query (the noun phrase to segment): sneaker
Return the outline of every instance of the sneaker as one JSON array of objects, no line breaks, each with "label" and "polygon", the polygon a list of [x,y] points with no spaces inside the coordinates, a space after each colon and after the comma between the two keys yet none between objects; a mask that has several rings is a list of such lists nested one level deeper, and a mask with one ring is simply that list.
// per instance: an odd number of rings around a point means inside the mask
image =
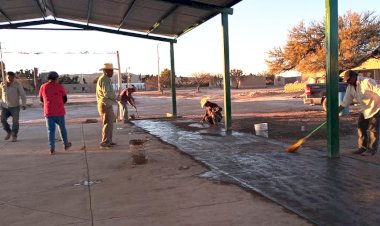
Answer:
[{"label": "sneaker", "polygon": [[50,149],[50,151],[51,155],[55,155],[55,150],[54,149]]},{"label": "sneaker", "polygon": [[69,142],[64,146],[64,148],[66,151],[70,149],[69,148],[73,145],[71,144],[73,143]]},{"label": "sneaker", "polygon": [[14,136],[13,134],[12,138],[12,142],[17,142],[17,136]]},{"label": "sneaker", "polygon": [[11,133],[7,133],[7,134],[4,139],[5,140],[9,140],[11,136]]},{"label": "sneaker", "polygon": [[361,148],[357,150],[352,152],[352,154],[356,154],[360,155],[364,153],[365,151],[366,153],[366,149],[362,148]]}]

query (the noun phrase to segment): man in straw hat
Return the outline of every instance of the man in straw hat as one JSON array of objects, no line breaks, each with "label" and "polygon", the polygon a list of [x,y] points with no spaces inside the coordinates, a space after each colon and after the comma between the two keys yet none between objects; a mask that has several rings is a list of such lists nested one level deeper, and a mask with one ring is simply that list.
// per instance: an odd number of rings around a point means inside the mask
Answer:
[{"label": "man in straw hat", "polygon": [[219,123],[221,121],[222,117],[222,108],[215,103],[211,102],[207,99],[210,99],[207,97],[201,99],[201,107],[204,108],[205,108],[205,116],[204,114],[202,121],[201,119],[201,123],[207,122],[211,125],[215,125]]},{"label": "man in straw hat", "polygon": [[352,103],[355,98],[362,107],[359,114],[358,123],[358,150],[354,151],[353,154],[370,155],[375,155],[377,151],[379,138],[379,127],[380,105],[380,88],[377,84],[376,81],[370,78],[366,77],[359,76],[355,71],[349,70],[344,73],[343,81],[349,84],[346,90],[346,94],[343,101],[339,107],[340,112],[341,111]]},{"label": "man in straw hat", "polygon": [[[6,73],[5,80],[0,85],[1,92],[0,93],[2,102],[1,105],[1,121],[3,128],[7,134],[4,139],[9,140],[12,136],[12,142],[16,142],[19,129],[19,121],[20,107],[24,110],[26,109],[26,95],[22,85],[15,80],[15,73],[10,71]],[[10,117],[12,117],[12,129],[7,121],[7,120]],[[20,98],[22,103],[20,106]],[[2,69],[5,70],[5,65]]]},{"label": "man in straw hat", "polygon": [[100,76],[97,82],[96,89],[97,108],[101,118],[102,118],[102,139],[100,145],[100,149],[107,149],[117,144],[113,142],[112,136],[113,132],[113,124],[115,120],[115,115],[113,109],[113,105],[116,101],[120,99],[115,93],[112,86],[111,79],[113,75],[114,68],[112,63],[105,63],[103,67],[99,70],[103,71],[103,75]]}]

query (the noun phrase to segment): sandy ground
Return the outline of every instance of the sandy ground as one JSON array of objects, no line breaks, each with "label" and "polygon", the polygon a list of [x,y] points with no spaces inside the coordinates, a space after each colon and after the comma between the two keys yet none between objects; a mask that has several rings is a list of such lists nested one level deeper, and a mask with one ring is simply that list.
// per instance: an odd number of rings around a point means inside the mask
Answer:
[{"label": "sandy ground", "polygon": [[[127,178],[133,178],[133,190],[136,198],[146,195],[142,192],[147,187],[156,191],[166,191],[162,194],[158,192],[150,194],[149,199],[141,202],[155,201],[156,204],[147,211],[143,209],[144,205],[132,204],[126,204],[125,208],[131,208],[135,211],[141,210],[141,216],[154,216],[150,221],[144,221],[142,217],[126,224],[121,221],[116,224],[105,221],[95,225],[153,225],[309,225],[306,221],[268,200],[253,192],[246,191],[234,185],[222,184],[199,177],[208,169],[186,156],[179,154],[176,149],[159,141],[147,134],[150,140],[149,147],[153,161],[137,170],[130,171],[132,165],[126,166],[119,162],[120,169],[113,168],[114,172],[121,170],[127,173]],[[274,89],[232,90],[231,94],[232,102],[232,130],[254,133],[254,123],[267,122],[269,127],[269,138],[291,144],[308,133],[326,118],[321,106],[310,106],[304,105],[300,97],[302,93],[284,93],[281,88]],[[199,104],[201,97],[208,97],[223,107],[223,91],[219,89],[201,89],[201,92],[195,92],[195,89],[177,89],[177,111],[179,116],[199,121],[204,113]],[[129,111],[141,119],[166,117],[172,110],[171,94],[167,90],[163,95],[155,91],[143,91],[134,93],[138,109]],[[72,134],[78,133],[77,124],[88,118],[98,118],[94,94],[76,94],[69,96],[69,102],[66,107],[67,114],[66,118]],[[341,117],[341,153],[354,158],[360,158],[366,161],[379,162],[378,156],[370,157],[354,156],[349,152],[356,149],[356,126],[357,108],[353,107],[349,116]],[[42,108],[35,97],[28,97],[29,108],[21,113],[21,124],[20,137],[22,142],[23,128],[39,127],[39,137],[45,137],[44,122],[42,115]],[[205,204],[201,204],[202,208],[197,204],[184,207],[185,211],[181,211],[179,215],[174,214],[170,209],[162,211],[159,203],[166,203],[175,206],[177,202],[184,203],[191,203],[195,200],[209,200]],[[322,130],[307,141],[304,145],[322,151],[326,151],[326,131]],[[120,150],[128,150],[128,140],[132,138],[134,133],[142,135],[142,132],[131,128],[131,132],[124,134],[128,139],[121,138],[123,123],[115,129],[118,142],[125,143]],[[91,138],[91,143],[96,146],[99,134]],[[4,194],[0,200],[0,208],[5,207]],[[182,124],[183,129],[192,130],[187,124]],[[8,224],[2,224],[0,219],[0,225],[25,225],[16,223]],[[1,145],[3,150],[8,148],[9,143]],[[9,169],[0,170],[2,175]],[[165,192],[171,196],[166,199]],[[39,141],[41,146],[46,141]],[[56,225],[54,224],[40,224],[44,225]]]}]

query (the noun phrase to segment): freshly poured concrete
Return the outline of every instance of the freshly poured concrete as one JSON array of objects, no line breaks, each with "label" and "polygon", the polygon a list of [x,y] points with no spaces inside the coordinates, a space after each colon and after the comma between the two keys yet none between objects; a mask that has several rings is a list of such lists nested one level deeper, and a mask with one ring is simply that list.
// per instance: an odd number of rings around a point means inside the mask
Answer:
[{"label": "freshly poured concrete", "polygon": [[286,145],[282,143],[248,134],[232,132],[229,136],[222,129],[217,132],[213,129],[208,135],[206,130],[202,128],[198,131],[188,131],[175,125],[174,121],[159,121],[145,120],[133,122],[138,126],[166,142],[175,146],[182,151],[208,166],[216,172],[213,176],[221,180],[231,181],[257,192],[308,219],[318,225],[366,225],[370,226],[378,225],[380,221],[380,166],[378,165],[347,157],[331,160],[327,158],[326,153],[317,150],[301,149],[294,153],[285,153]]}]

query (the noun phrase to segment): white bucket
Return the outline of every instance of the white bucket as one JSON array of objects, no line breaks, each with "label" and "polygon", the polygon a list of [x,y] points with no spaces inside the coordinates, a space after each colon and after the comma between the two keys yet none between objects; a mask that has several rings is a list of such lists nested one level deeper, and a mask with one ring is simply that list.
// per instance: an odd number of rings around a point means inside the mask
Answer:
[{"label": "white bucket", "polygon": [[254,124],[255,132],[257,136],[269,137],[268,136],[268,123],[260,123],[258,124]]}]

